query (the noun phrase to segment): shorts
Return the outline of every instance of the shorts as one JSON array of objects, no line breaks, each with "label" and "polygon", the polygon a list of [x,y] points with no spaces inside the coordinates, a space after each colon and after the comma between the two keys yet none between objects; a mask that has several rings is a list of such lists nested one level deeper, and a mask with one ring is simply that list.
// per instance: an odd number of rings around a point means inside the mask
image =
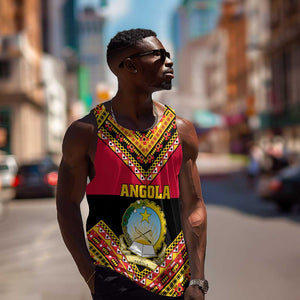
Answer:
[{"label": "shorts", "polygon": [[124,276],[120,274],[115,271],[103,266],[96,266],[95,281],[95,294],[92,294],[94,300],[115,300],[119,299],[126,300],[139,300],[143,299],[151,300],[149,299],[158,300],[169,300],[173,299],[182,300],[185,298],[183,296],[177,297],[170,297],[158,295],[151,292],[143,288]]}]

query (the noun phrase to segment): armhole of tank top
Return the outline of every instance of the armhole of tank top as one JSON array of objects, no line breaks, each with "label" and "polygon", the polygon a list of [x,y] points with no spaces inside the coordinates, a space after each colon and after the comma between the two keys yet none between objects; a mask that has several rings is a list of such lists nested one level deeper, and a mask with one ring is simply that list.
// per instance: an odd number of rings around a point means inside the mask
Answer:
[{"label": "armhole of tank top", "polygon": [[98,150],[99,146],[98,148],[99,141],[98,134],[97,137],[97,142],[94,160],[94,171],[95,173],[93,179],[90,179],[89,175],[87,178],[87,183],[86,188],[94,181],[97,175],[97,159],[98,155],[97,154]]},{"label": "armhole of tank top", "polygon": [[89,184],[93,182],[96,176],[96,172],[97,172],[96,168],[97,162],[96,163],[97,157],[98,145],[99,141],[98,132],[99,128],[98,127],[98,123],[97,118],[95,114],[96,108],[99,106],[95,106],[97,107],[93,108],[90,112],[93,116],[95,120],[95,124],[97,125],[97,132],[96,139],[97,139],[96,143],[96,147],[94,159],[93,161],[94,161],[93,167],[94,167],[95,174],[92,180],[91,180],[89,176],[87,176],[87,180],[86,189],[89,185]]},{"label": "armhole of tank top", "polygon": [[175,116],[176,128],[178,134],[178,138],[179,144],[181,147],[181,152],[182,150],[182,145],[181,140],[178,129],[177,120],[177,115],[174,109],[168,105],[164,104],[163,105],[165,106],[165,110],[164,114],[167,110],[169,110],[173,112]]}]

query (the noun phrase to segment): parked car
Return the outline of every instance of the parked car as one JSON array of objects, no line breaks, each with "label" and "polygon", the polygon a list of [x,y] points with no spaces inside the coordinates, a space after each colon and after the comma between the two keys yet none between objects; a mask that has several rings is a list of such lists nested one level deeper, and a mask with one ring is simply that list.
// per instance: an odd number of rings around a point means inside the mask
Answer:
[{"label": "parked car", "polygon": [[16,160],[14,156],[12,155],[2,155],[1,153],[0,158],[0,181],[3,189],[4,188],[12,187],[13,181],[14,179],[18,168]]},{"label": "parked car", "polygon": [[29,163],[20,165],[13,184],[15,191],[15,199],[24,198],[36,198],[53,197],[55,196],[58,176],[58,168],[56,164],[50,159],[44,159],[46,160],[36,161]]},{"label": "parked car", "polygon": [[259,181],[258,188],[258,194],[262,199],[267,201],[274,202],[278,207],[282,211],[289,211],[295,205],[300,203],[300,164],[288,167],[280,171],[277,175],[270,177],[261,177]]}]

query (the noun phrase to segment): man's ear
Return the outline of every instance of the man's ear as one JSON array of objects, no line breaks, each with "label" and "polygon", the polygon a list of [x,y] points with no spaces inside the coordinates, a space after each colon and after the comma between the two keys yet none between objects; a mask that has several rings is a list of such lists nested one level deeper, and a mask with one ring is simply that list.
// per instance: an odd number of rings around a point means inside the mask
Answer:
[{"label": "man's ear", "polygon": [[128,71],[133,73],[137,73],[137,69],[131,58],[126,58],[124,61],[124,68],[128,70]]}]

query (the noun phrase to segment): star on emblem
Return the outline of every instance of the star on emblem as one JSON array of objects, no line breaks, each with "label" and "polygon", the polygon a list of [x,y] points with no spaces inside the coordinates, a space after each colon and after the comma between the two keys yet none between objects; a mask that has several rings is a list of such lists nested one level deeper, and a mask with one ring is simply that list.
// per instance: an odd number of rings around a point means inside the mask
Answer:
[{"label": "star on emblem", "polygon": [[143,218],[141,222],[146,221],[149,223],[149,218],[151,215],[152,214],[148,214],[146,208],[144,212],[145,213],[140,213],[140,214]]}]

